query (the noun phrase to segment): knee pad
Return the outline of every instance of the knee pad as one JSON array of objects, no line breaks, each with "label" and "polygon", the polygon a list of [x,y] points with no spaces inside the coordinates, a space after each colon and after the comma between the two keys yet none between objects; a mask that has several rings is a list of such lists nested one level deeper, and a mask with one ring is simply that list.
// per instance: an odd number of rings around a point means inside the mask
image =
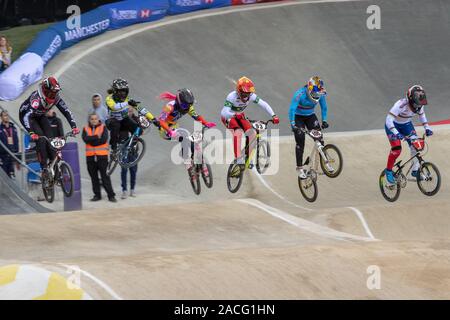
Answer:
[{"label": "knee pad", "polygon": [[393,156],[398,157],[401,153],[402,149],[401,146],[395,146],[391,148],[391,152],[390,152]]}]

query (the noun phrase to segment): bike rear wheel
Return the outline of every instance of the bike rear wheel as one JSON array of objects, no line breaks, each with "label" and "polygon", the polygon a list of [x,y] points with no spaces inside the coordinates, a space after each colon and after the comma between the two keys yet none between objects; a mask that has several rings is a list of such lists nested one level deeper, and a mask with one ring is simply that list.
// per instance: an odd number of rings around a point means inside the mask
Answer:
[{"label": "bike rear wheel", "polygon": [[107,175],[110,176],[114,171],[117,166],[118,162],[116,160],[112,160],[110,159],[109,163],[108,161],[107,171]]},{"label": "bike rear wheel", "polygon": [[433,163],[427,162],[423,162],[420,167],[417,177],[417,182],[419,190],[426,196],[432,196],[436,194],[439,190],[441,185],[441,176],[439,171],[437,167]]},{"label": "bike rear wheel", "polygon": [[271,154],[270,145],[268,141],[266,140],[260,140],[257,148],[256,163],[256,168],[258,172],[258,173],[263,174],[270,165],[270,158]]},{"label": "bike rear wheel", "polygon": [[318,190],[316,180],[313,174],[312,176],[309,172],[306,179],[302,179],[298,176],[298,183],[300,191],[302,195],[308,202],[312,202],[316,201],[318,194]]},{"label": "bike rear wheel", "polygon": [[201,193],[201,188],[200,179],[199,175],[200,171],[197,165],[195,165],[189,170],[188,171],[189,179],[192,187],[195,194],[198,195]]},{"label": "bike rear wheel", "polygon": [[323,147],[322,151],[325,155],[327,159],[325,159],[320,155],[320,164],[322,170],[326,176],[332,178],[336,178],[341,173],[343,166],[343,160],[342,155],[339,149],[334,144],[328,144]]},{"label": "bike rear wheel", "polygon": [[[134,166],[137,165],[144,155],[146,150],[146,146],[145,142],[142,138],[138,137],[134,137],[135,140],[132,145],[126,153],[123,149],[118,158],[119,163],[122,168],[126,168],[126,169]],[[134,159],[130,161],[129,159]]]},{"label": "bike rear wheel", "polygon": [[58,179],[60,180],[61,189],[66,197],[71,197],[73,193],[74,187],[74,177],[72,168],[66,162],[62,161],[59,166],[60,170]]},{"label": "bike rear wheel", "polygon": [[207,172],[208,173],[204,172],[203,168],[202,167],[201,171],[202,178],[207,188],[212,188],[213,184],[213,177],[212,170],[210,164],[206,163],[203,164],[206,166]]},{"label": "bike rear wheel", "polygon": [[386,180],[385,173],[384,169],[380,174],[379,181],[379,185],[381,193],[385,199],[386,200],[390,202],[394,202],[399,198],[401,189],[400,183],[398,182],[392,185],[389,185]]},{"label": "bike rear wheel", "polygon": [[243,175],[244,169],[243,171],[241,167],[245,165],[237,164],[235,160],[229,167],[227,174],[227,185],[228,189],[231,193],[235,193],[238,191],[242,184],[243,179]]}]

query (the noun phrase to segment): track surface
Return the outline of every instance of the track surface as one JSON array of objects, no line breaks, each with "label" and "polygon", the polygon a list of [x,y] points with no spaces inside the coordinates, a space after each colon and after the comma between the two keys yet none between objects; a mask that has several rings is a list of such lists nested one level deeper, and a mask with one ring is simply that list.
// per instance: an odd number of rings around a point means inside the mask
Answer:
[{"label": "track surface", "polygon": [[[55,267],[60,263],[76,265],[103,280],[107,288],[85,277],[85,291],[97,298],[450,298],[450,226],[448,193],[449,167],[448,141],[450,130],[443,126],[429,142],[430,150],[426,157],[441,168],[443,183],[440,193],[431,199],[421,195],[413,183],[409,183],[396,204],[389,204],[382,199],[377,186],[379,172],[385,166],[388,144],[382,131],[326,135],[326,141],[338,144],[344,155],[345,167],[341,176],[334,180],[319,176],[319,200],[313,205],[306,203],[299,194],[294,169],[293,138],[282,138],[279,150],[280,170],[277,175],[260,177],[250,172],[246,173],[243,189],[236,195],[228,194],[225,184],[226,165],[214,165],[215,187],[194,198],[184,168],[171,163],[168,156],[173,145],[160,139],[153,131],[145,136],[149,150],[139,169],[139,185],[143,191],[136,201],[120,201],[116,209],[105,208],[73,213],[0,217],[5,232],[0,235],[2,264],[21,262]],[[264,9],[243,11],[185,21],[138,33],[94,51],[67,68],[60,78],[66,88],[65,97],[76,109],[78,121],[83,122],[91,93],[106,90],[109,80],[119,76],[128,78],[138,99],[149,103],[153,112],[158,113],[162,104],[155,98],[160,92],[186,86],[193,88],[199,102],[198,111],[216,122],[224,99],[233,86],[231,81],[244,73],[254,79],[259,93],[271,103],[282,118],[281,135],[289,135],[287,112],[291,95],[311,74],[319,74],[325,79],[329,93],[330,122],[334,131],[343,131],[382,128],[387,110],[409,84],[420,81],[428,90],[430,107],[427,111],[430,121],[448,118],[446,105],[450,98],[446,86],[450,82],[448,49],[450,4],[445,1],[411,1],[370,1],[381,6],[382,30],[370,31],[365,27],[367,2],[323,3],[255,6]],[[87,41],[64,53],[48,66],[50,71],[57,72],[69,58],[104,40],[146,26],[136,26]],[[370,265],[381,267],[381,290],[369,290],[366,285]],[[259,110],[249,110],[247,114],[254,117],[265,117]],[[182,126],[192,126],[191,120],[182,120]],[[89,195],[89,185],[84,183],[85,195]],[[14,246],[19,237],[22,246]],[[45,237],[40,228],[46,226]]]},{"label": "track surface", "polygon": [[38,212],[47,212],[51,211],[42,206],[32,199],[25,193],[21,190],[19,186],[6,175],[3,170],[0,170],[0,215],[7,214],[33,213]]}]

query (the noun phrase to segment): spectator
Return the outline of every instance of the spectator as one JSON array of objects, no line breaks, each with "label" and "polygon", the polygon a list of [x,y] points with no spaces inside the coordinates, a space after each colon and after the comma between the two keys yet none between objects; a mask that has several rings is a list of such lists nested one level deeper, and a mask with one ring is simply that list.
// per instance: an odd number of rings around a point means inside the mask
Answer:
[{"label": "spectator", "polygon": [[[122,194],[121,199],[125,199],[128,197],[127,184],[127,175],[129,169],[130,175],[130,197],[136,197],[135,189],[137,172],[138,167],[137,164],[135,166],[128,168],[130,169],[124,168],[121,169],[121,180]],[[139,119],[135,114],[135,110],[132,108],[128,108],[128,116],[132,119],[139,124]],[[127,131],[122,131],[120,135],[121,135],[121,140],[124,140],[128,138],[130,133]],[[131,161],[135,160],[130,157],[129,155],[129,160]]]},{"label": "spectator", "polygon": [[56,116],[56,114],[55,110],[51,109],[46,114],[51,126],[51,138],[58,137],[63,137],[64,135],[64,131],[62,122],[60,118]]},{"label": "spectator", "polygon": [[109,113],[107,107],[104,105],[102,96],[98,93],[97,93],[93,95],[92,100],[92,108],[89,114],[96,113],[99,118],[100,121],[105,125],[106,121],[109,117]]},{"label": "spectator", "polygon": [[10,45],[6,37],[4,36],[0,36],[0,73],[10,66],[11,62],[12,47]]},{"label": "spectator", "polygon": [[107,142],[108,140],[108,131],[103,123],[100,122],[98,115],[94,113],[89,116],[89,124],[83,129],[82,138],[86,145],[86,156],[88,172],[91,178],[94,196],[90,201],[97,201],[101,200],[101,185],[98,174],[100,173],[103,185],[108,196],[109,201],[113,202],[117,202],[112,186],[110,177],[106,174],[108,162],[109,147]]},{"label": "spectator", "polygon": [[[9,115],[7,111],[1,111],[0,116],[1,120],[0,127],[0,141],[13,153],[17,153],[19,150],[19,141],[17,131],[13,123],[9,121]],[[15,162],[13,158],[4,147],[0,145],[0,156],[1,164],[2,168],[10,178],[14,178],[15,176],[14,164]]]}]

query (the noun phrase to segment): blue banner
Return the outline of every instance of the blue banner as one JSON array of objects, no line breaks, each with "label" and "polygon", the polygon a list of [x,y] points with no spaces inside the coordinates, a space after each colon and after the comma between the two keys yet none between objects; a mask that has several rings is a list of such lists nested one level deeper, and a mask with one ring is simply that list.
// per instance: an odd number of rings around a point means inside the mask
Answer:
[{"label": "blue banner", "polygon": [[34,53],[41,56],[45,64],[61,51],[62,44],[63,40],[62,36],[55,30],[51,28],[49,28],[40,32],[33,41],[26,51]]},{"label": "blue banner", "polygon": [[233,0],[169,0],[169,6],[170,4],[169,13],[171,15],[173,15],[185,13],[198,10],[231,6]]},{"label": "blue banner", "polygon": [[169,6],[168,0],[130,0],[104,5],[99,7],[107,11],[110,18],[110,29],[116,29],[128,26],[133,24],[154,21],[162,18],[166,16]]},{"label": "blue banner", "polygon": [[62,21],[51,26],[50,29],[54,30],[60,34],[62,38],[62,44],[61,49],[67,48],[81,41],[91,37],[96,36],[108,30],[110,25],[110,21],[108,11],[101,8],[98,8],[81,15],[81,20],[80,18],[81,26],[78,28],[68,28],[66,21]]}]

